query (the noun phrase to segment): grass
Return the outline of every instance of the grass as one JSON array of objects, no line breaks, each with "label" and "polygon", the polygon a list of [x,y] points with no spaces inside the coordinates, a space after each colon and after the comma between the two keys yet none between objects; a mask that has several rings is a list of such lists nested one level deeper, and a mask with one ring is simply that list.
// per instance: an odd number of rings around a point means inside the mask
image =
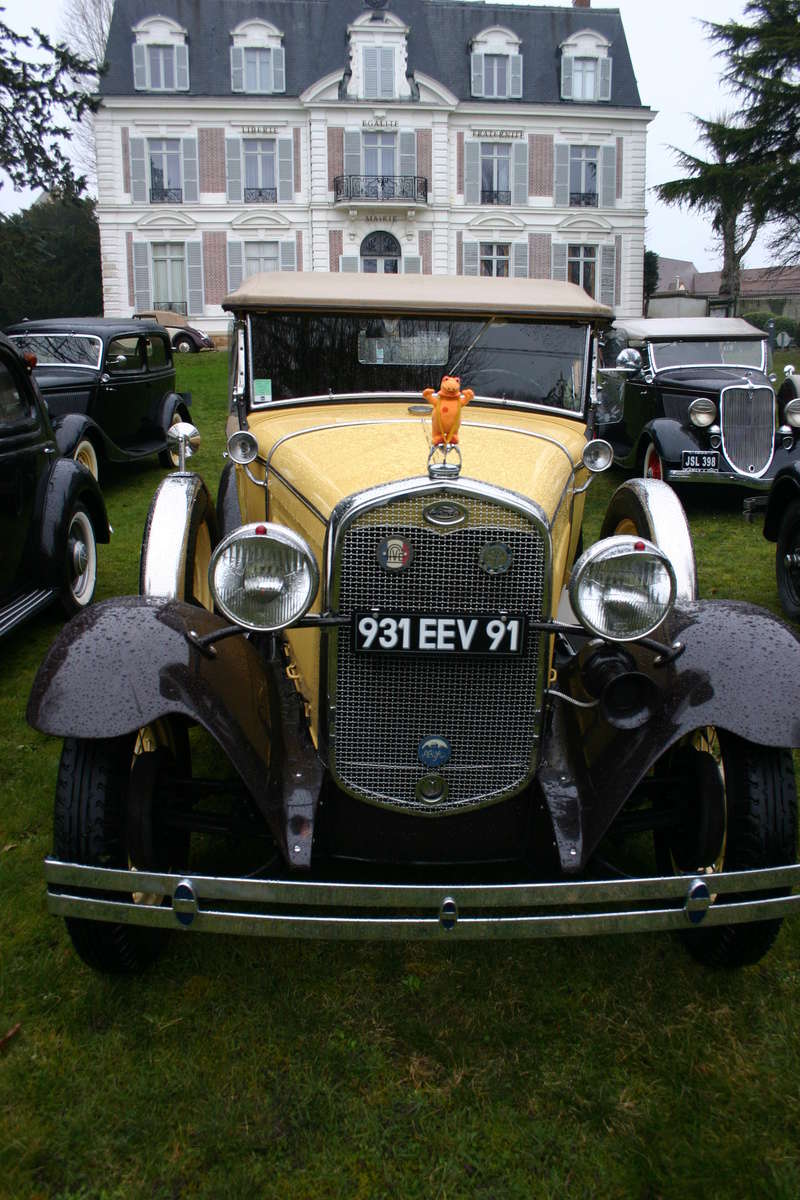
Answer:
[{"label": "grass", "polygon": [[[800,1192],[800,1092],[796,1051],[800,1009],[800,922],[788,923],[764,963],[737,973],[709,972],[693,964],[674,939],[657,935],[485,946],[361,945],[175,937],[155,969],[129,981],[93,975],[73,954],[62,924],[46,914],[41,860],[50,847],[52,792],[60,747],[24,724],[24,706],[36,668],[61,622],[52,610],[2,641],[0,664],[3,799],[0,816],[0,1037],[19,1023],[19,1031],[0,1051],[0,1197],[12,1200],[138,1200],[311,1197],[504,1200],[520,1197],[683,1197],[688,1193],[794,1200]],[[706,489],[686,499],[697,549],[702,594],[748,598],[777,611],[772,547],[739,516],[741,495]],[[101,550],[99,598],[136,590],[138,550],[147,507],[162,471],[150,465],[108,473],[102,482],[116,536]],[[212,483],[220,471],[226,384],[223,354],[180,359],[180,386],[195,393],[194,417],[205,439],[197,466]],[[608,496],[621,479],[613,473],[595,482],[587,518],[587,540],[596,535]]]}]

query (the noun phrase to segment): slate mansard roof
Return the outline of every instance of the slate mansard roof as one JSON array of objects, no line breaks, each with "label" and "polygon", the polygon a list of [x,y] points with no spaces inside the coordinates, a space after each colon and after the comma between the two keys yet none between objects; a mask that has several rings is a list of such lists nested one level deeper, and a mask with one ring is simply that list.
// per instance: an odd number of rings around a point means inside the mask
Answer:
[{"label": "slate mansard roof", "polygon": [[[116,0],[107,46],[108,72],[101,82],[101,96],[133,95],[132,28],[151,16],[169,17],[188,31],[190,81],[189,96],[231,96],[230,59],[231,31],[246,20],[264,19],[283,32],[286,67],[286,97],[297,97],[313,83],[335,72],[343,73],[350,59],[346,26],[369,11],[361,0]],[[611,107],[642,107],[619,11],[615,9],[535,7],[460,2],[456,0],[390,0],[385,11],[404,21],[408,27],[408,71],[420,72],[445,85],[460,101],[470,101],[470,42],[482,31],[493,26],[505,26],[521,39],[523,62],[523,104],[571,104],[560,99],[560,44],[581,29],[595,30],[610,42],[609,54],[613,61]],[[510,103],[482,98],[481,103]]]}]

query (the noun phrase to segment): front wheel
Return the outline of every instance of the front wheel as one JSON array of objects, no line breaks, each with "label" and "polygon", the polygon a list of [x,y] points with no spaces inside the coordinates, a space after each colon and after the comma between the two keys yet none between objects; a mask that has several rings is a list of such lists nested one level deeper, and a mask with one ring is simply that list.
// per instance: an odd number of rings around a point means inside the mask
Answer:
[{"label": "front wheel", "polygon": [[[188,739],[184,727],[166,718],[129,735],[111,739],[65,739],[57,780],[54,820],[54,854],[62,861],[107,867],[176,871],[184,870],[188,856],[188,836],[164,823],[163,794],[174,792],[176,777],[189,773]],[[141,970],[159,953],[164,934],[159,930],[119,923],[67,918],[66,925],[77,953],[93,969],[126,975]],[[127,898],[141,904],[161,904],[164,897],[137,891]],[[119,900],[119,894],[109,893],[105,898]]]},{"label": "front wheel", "polygon": [[187,335],[180,335],[175,339],[174,348],[180,353],[190,353],[195,351],[196,347],[191,338]]},{"label": "front wheel", "polygon": [[780,602],[787,616],[796,621],[800,620],[800,499],[795,499],[788,506],[783,516],[778,533],[776,553],[776,578]]},{"label": "front wheel", "polygon": [[[159,464],[163,467],[169,469],[178,469],[180,462],[179,453],[168,444],[167,447],[159,452],[158,457]],[[175,409],[170,419],[168,429],[170,429],[183,421],[184,418],[179,411]]]},{"label": "front wheel", "polygon": [[72,616],[91,603],[94,596],[97,574],[97,550],[94,530],[90,516],[82,505],[77,505],[70,514],[67,530],[66,546],[62,571],[62,582],[60,592],[61,604],[67,614]]},{"label": "front wheel", "polygon": [[653,442],[649,442],[645,451],[643,462],[642,474],[644,478],[655,479],[660,481],[665,479],[665,473],[662,460],[659,455]]},{"label": "front wheel", "polygon": [[[674,819],[655,835],[656,861],[661,874],[696,874],[706,877],[713,898],[713,873],[720,871],[734,871],[786,865],[796,862],[797,834],[797,799],[791,753],[787,750],[759,745],[713,727],[695,730],[668,754],[666,790],[660,803]],[[783,921],[779,918],[742,924],[685,930],[681,935],[689,952],[700,962],[714,966],[736,967],[758,962],[773,945]],[[720,896],[720,903],[746,900],[746,896]]]},{"label": "front wheel", "polygon": [[93,444],[88,438],[82,438],[76,446],[73,452],[73,459],[77,462],[86,467],[95,480],[99,480],[99,466],[97,453]]}]

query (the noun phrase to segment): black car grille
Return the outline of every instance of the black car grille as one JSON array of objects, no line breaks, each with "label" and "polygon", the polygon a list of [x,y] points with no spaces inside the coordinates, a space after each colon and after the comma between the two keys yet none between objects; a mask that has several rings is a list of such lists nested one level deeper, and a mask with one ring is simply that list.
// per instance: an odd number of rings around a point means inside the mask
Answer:
[{"label": "black car grille", "polygon": [[721,424],[723,449],[728,460],[737,472],[756,477],[764,473],[772,460],[774,449],[775,419],[775,403],[773,390],[768,387],[751,388],[736,386],[723,389],[721,395]]},{"label": "black car grille", "polygon": [[[445,812],[481,805],[518,792],[532,776],[539,735],[540,637],[529,633],[523,655],[511,658],[373,655],[353,652],[351,627],[343,626],[332,640],[335,706],[330,724],[331,768],[340,785],[358,798],[408,811]],[[429,493],[392,500],[357,517],[343,535],[335,566],[335,604],[341,614],[372,609],[440,614],[519,612],[540,620],[549,569],[549,536],[532,517],[483,498]],[[417,782],[430,771],[417,758],[421,740],[437,736],[450,740],[452,760],[437,771],[447,783],[447,795],[433,808],[417,798]],[[455,499],[468,512],[466,526],[444,533],[426,524],[422,510],[438,501]],[[376,552],[381,540],[396,535],[412,543],[413,564],[407,571],[387,572],[377,563]],[[477,566],[480,548],[500,540],[513,551],[513,566],[506,575],[488,576]]]}]

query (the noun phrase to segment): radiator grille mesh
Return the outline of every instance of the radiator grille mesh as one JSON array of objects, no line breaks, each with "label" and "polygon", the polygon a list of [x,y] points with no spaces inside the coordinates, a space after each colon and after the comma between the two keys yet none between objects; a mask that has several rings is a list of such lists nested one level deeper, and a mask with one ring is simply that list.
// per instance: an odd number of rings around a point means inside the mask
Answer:
[{"label": "radiator grille mesh", "polygon": [[771,461],[774,448],[774,395],[771,389],[766,387],[754,388],[730,387],[724,389],[721,396],[721,425],[724,451],[731,465],[743,474],[757,476],[765,470]]},{"label": "radiator grille mesh", "polygon": [[[336,711],[333,725],[332,766],[340,785],[361,798],[411,811],[432,811],[416,797],[416,783],[427,772],[418,759],[419,741],[428,736],[444,736],[452,743],[452,761],[440,771],[448,783],[448,794],[435,811],[447,811],[478,805],[518,791],[530,777],[538,734],[537,687],[540,648],[538,635],[528,635],[524,654],[514,659],[385,656],[353,653],[350,628],[344,625],[332,640],[336,679]],[[453,501],[454,496],[432,494],[395,500],[360,516],[346,530],[339,555],[337,609],[344,614],[374,607],[395,612],[484,613],[505,610],[527,613],[532,620],[541,617],[546,565],[546,541],[537,523],[486,499],[456,497],[469,514],[467,526],[443,534],[425,523],[423,509],[441,500]],[[391,573],[379,567],[375,553],[382,538],[401,535],[413,545],[414,561],[407,571]],[[513,566],[506,575],[489,577],[477,567],[480,548],[493,541],[503,541],[513,549]]]}]

